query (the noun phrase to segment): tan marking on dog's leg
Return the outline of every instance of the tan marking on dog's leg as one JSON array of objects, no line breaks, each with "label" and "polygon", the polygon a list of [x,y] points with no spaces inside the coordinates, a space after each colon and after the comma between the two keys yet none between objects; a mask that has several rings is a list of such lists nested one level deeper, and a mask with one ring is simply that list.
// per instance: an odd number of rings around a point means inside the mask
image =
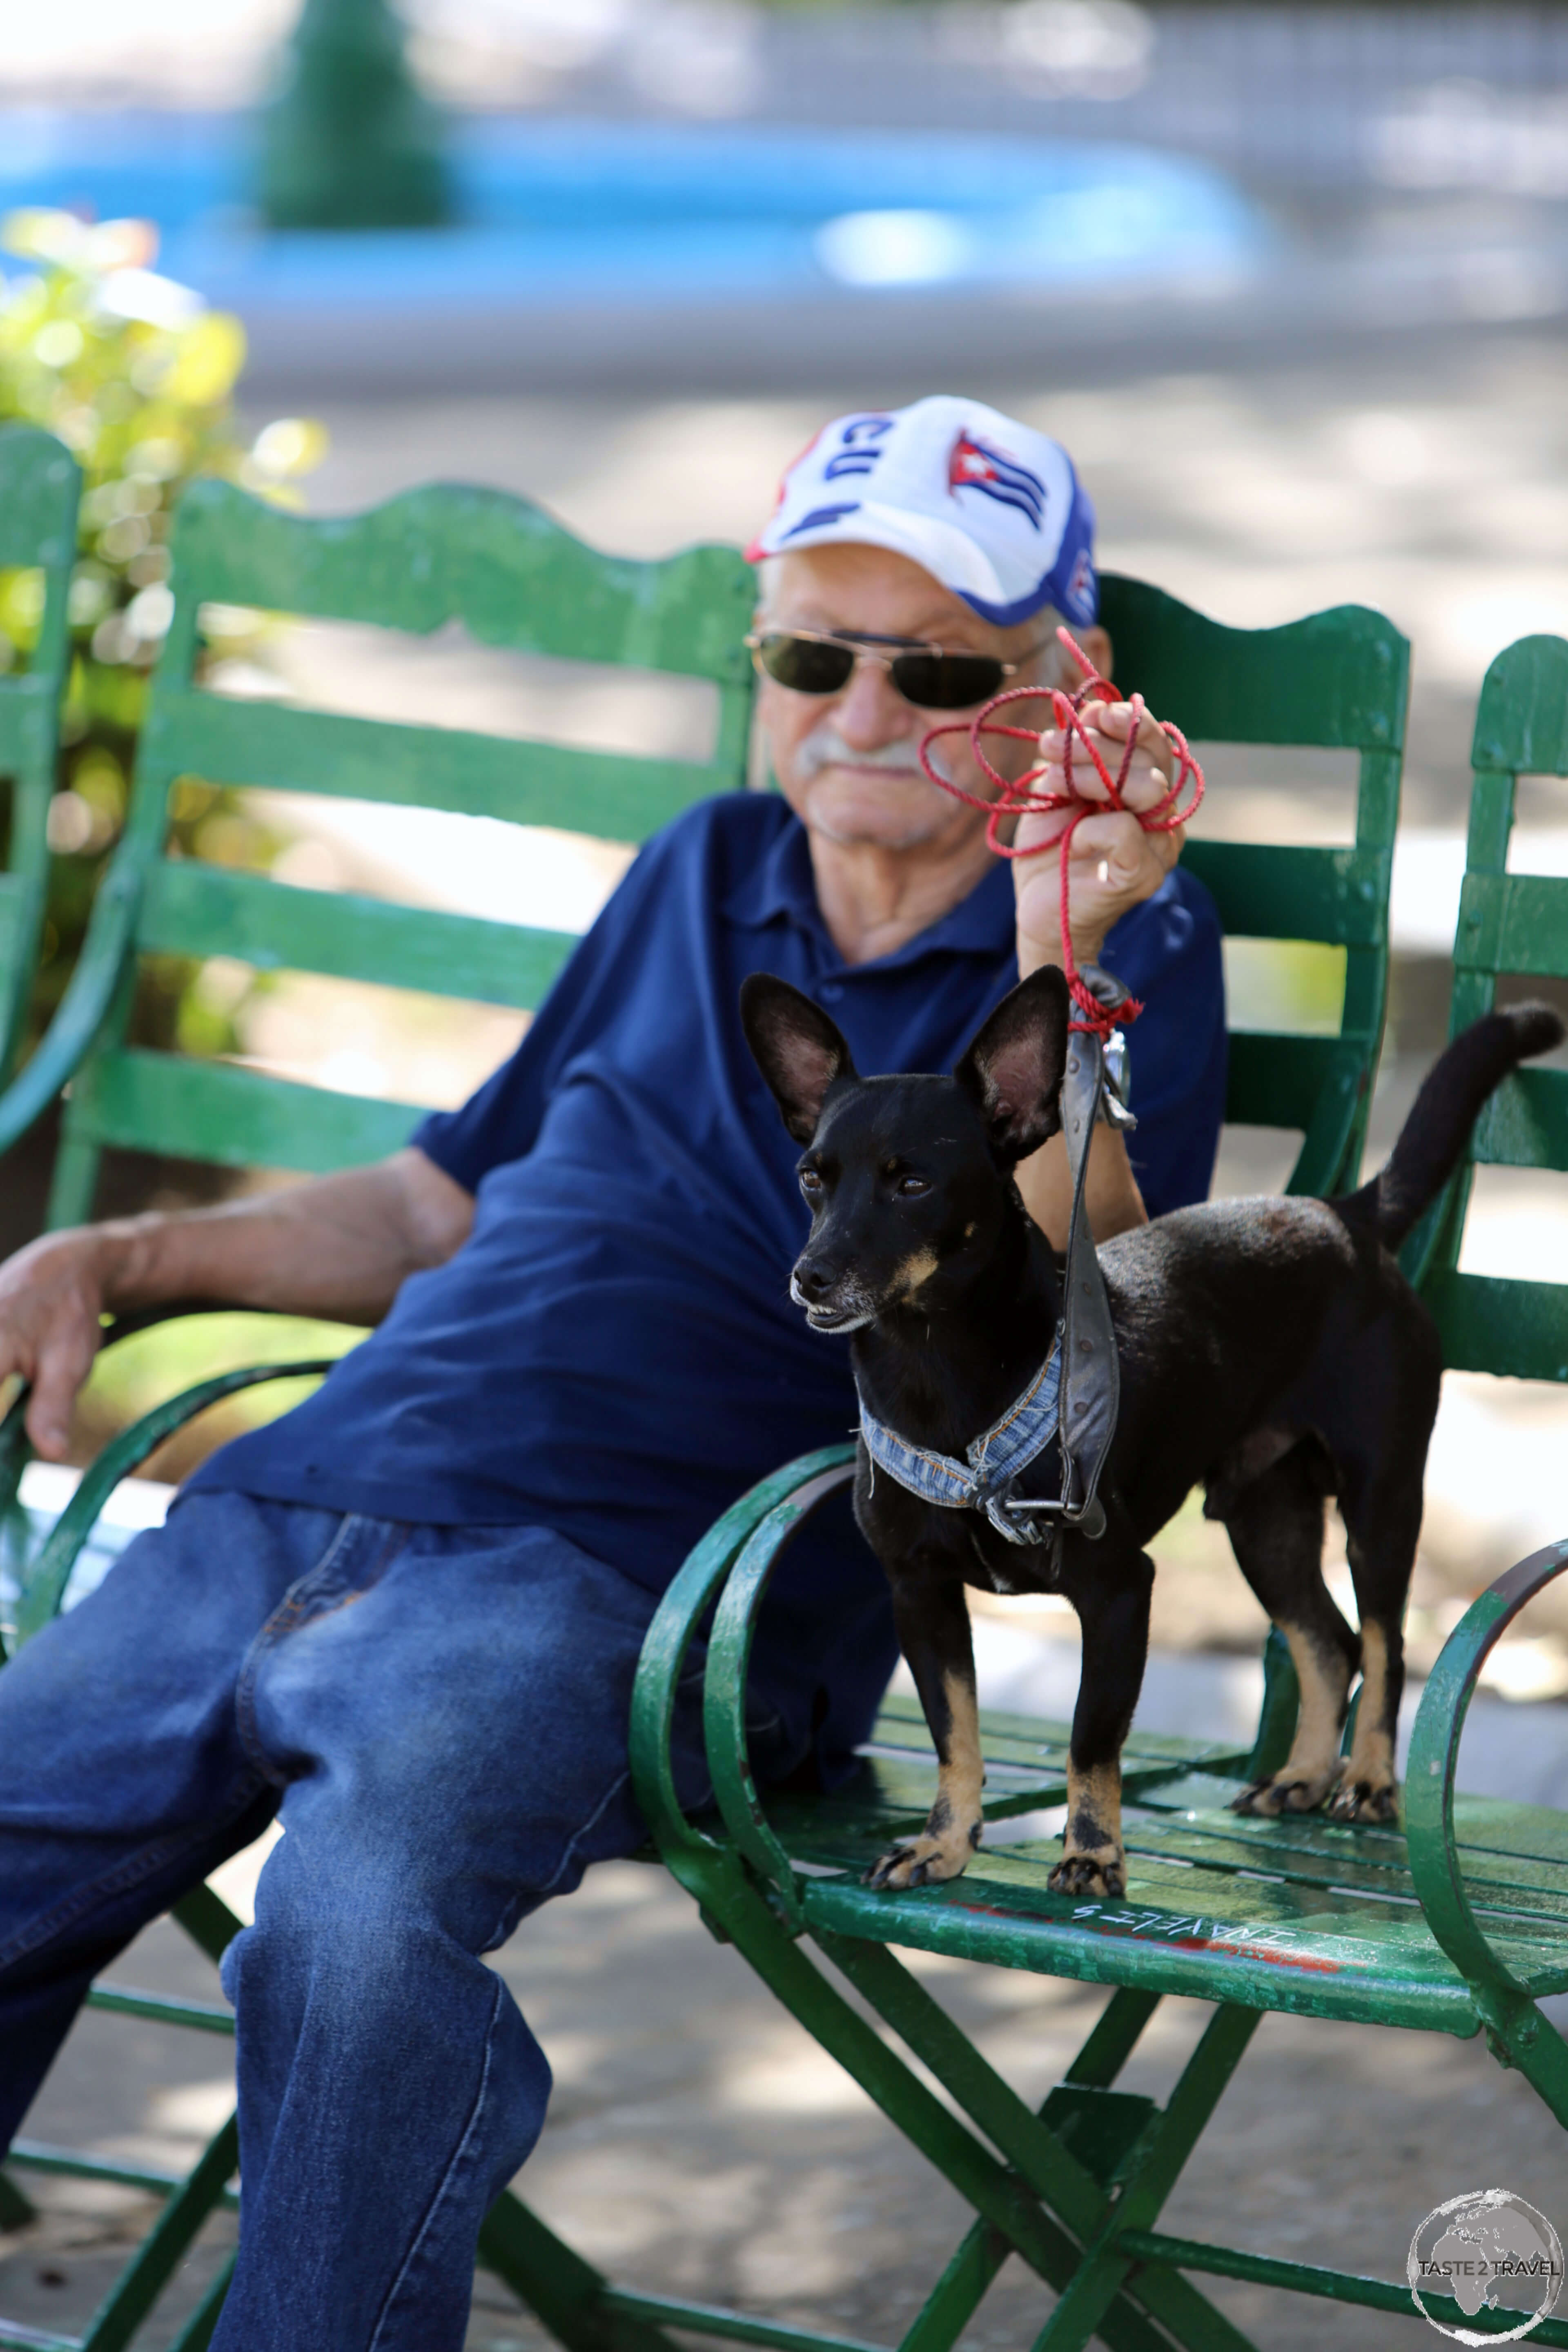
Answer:
[{"label": "tan marking on dog's leg", "polygon": [[1235,1810],[1270,1816],[1312,1809],[1321,1804],[1338,1781],[1342,1767],[1339,1748],[1349,1684],[1349,1670],[1338,1650],[1321,1645],[1303,1629],[1281,1625],[1298,1676],[1300,1698],[1296,1733],[1287,1763],[1269,1780],[1258,1784],[1235,1801]]},{"label": "tan marking on dog's leg", "polygon": [[894,1889],[956,1877],[963,1873],[981,1838],[984,1773],[975,1690],[972,1683],[946,1674],[942,1684],[949,1714],[946,1759],[939,1763],[938,1791],[922,1832],[881,1857],[867,1879],[871,1886]]},{"label": "tan marking on dog's leg", "polygon": [[1064,1857],[1050,1874],[1048,1884],[1055,1892],[1115,1896],[1125,1892],[1125,1857],[1121,1841],[1120,1764],[1118,1760],[1079,1770],[1069,1758],[1068,1774],[1068,1819],[1064,1833]]},{"label": "tan marking on dog's leg", "polygon": [[1351,1754],[1344,1763],[1332,1810],[1340,1818],[1373,1822],[1394,1820],[1396,1808],[1394,1743],[1386,1719],[1389,1693],[1389,1655],[1383,1627],[1368,1622],[1361,1632],[1363,1685]]}]

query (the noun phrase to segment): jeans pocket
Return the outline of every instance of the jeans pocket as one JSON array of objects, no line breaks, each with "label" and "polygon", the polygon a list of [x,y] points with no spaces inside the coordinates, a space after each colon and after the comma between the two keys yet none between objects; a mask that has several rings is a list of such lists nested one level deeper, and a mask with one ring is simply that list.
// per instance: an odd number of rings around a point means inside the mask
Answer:
[{"label": "jeans pocket", "polygon": [[408,1536],[405,1525],[348,1513],[339,1520],[319,1560],[290,1587],[249,1645],[237,1680],[235,1705],[239,1740],[254,1766],[273,1785],[286,1788],[291,1776],[266,1753],[257,1721],[256,1685],[261,1665],[268,1654],[295,1632],[326,1612],[369,1590],[378,1581]]}]

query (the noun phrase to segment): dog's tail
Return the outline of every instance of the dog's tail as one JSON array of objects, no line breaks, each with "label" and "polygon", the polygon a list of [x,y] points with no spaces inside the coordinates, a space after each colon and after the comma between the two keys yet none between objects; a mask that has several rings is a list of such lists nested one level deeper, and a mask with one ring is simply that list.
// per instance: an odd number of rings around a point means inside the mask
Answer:
[{"label": "dog's tail", "polygon": [[1373,1224],[1381,1243],[1396,1249],[1452,1173],[1478,1114],[1495,1087],[1521,1061],[1551,1050],[1564,1040],[1564,1023],[1552,1007],[1533,1001],[1492,1013],[1475,1023],[1450,1044],[1425,1079],[1386,1164],[1375,1178],[1340,1205],[1348,1221]]}]

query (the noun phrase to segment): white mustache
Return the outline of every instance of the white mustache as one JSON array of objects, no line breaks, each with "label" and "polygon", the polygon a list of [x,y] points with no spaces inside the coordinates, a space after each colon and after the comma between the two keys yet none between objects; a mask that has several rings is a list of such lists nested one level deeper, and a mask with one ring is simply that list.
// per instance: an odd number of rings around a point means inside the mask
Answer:
[{"label": "white mustache", "polygon": [[849,747],[833,722],[826,719],[811,731],[795,749],[795,764],[800,780],[807,781],[826,766],[839,765],[905,773],[920,771],[918,735],[869,750]]}]

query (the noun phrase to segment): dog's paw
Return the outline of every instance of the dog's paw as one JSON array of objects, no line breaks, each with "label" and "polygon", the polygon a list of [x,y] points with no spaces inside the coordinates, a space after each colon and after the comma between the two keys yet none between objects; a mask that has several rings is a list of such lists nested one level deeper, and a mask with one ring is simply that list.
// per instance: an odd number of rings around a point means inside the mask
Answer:
[{"label": "dog's paw", "polygon": [[1251,1784],[1231,1801],[1230,1809],[1239,1813],[1273,1818],[1285,1814],[1307,1812],[1320,1807],[1334,1784],[1335,1774],[1304,1775],[1286,1770]]},{"label": "dog's paw", "polygon": [[948,1829],[938,1835],[926,1832],[881,1855],[863,1882],[872,1889],[893,1891],[953,1879],[963,1873],[981,1837],[981,1824],[977,1822],[967,1831]]},{"label": "dog's paw", "polygon": [[1118,1845],[1067,1853],[1048,1875],[1048,1890],[1060,1895],[1119,1897],[1126,1893],[1125,1855]]},{"label": "dog's paw", "polygon": [[1397,1790],[1394,1783],[1352,1778],[1347,1774],[1340,1782],[1331,1798],[1328,1809],[1332,1818],[1342,1822],[1391,1825],[1397,1822]]}]

